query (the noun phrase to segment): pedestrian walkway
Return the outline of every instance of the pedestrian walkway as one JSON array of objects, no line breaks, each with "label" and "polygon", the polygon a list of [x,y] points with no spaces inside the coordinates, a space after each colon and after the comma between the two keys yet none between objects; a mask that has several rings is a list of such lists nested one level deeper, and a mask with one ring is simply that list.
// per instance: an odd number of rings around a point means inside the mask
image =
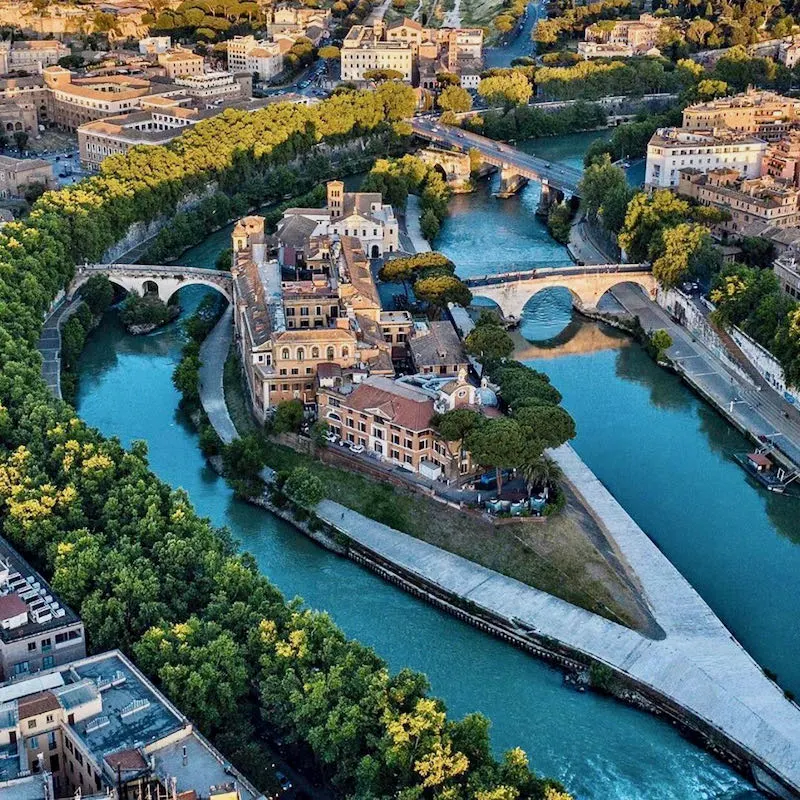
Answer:
[{"label": "pedestrian walkway", "polygon": [[70,300],[63,300],[49,315],[45,321],[37,344],[37,348],[42,356],[42,377],[52,394],[58,399],[62,399],[60,379],[61,369],[61,327],[71,315],[75,312],[82,302],[81,298],[74,298]]},{"label": "pedestrian walkway", "polygon": [[749,431],[753,436],[777,436],[777,442],[788,459],[800,466],[800,422],[780,406],[787,405],[770,387],[759,391],[753,381],[743,372],[730,368],[685,328],[674,321],[663,308],[646,297],[637,287],[627,284],[620,284],[611,291],[613,295],[628,314],[638,316],[645,331],[662,329],[668,332],[674,343],[666,352],[677,370],[705,396],[709,397],[721,407],[740,429]]},{"label": "pedestrian walkway", "polygon": [[228,355],[232,339],[233,330],[232,321],[232,308],[229,304],[220,319],[202,344],[200,352],[201,364],[199,375],[199,391],[201,403],[213,428],[224,443],[228,444],[238,437],[238,433],[231,418],[225,401],[223,380],[224,374],[224,365]]},{"label": "pedestrian walkway", "polygon": [[412,253],[416,253],[431,252],[431,246],[422,234],[420,226],[420,214],[419,199],[416,195],[408,194],[407,203],[405,213],[406,231],[412,247]]},{"label": "pedestrian walkway", "polygon": [[705,722],[719,734],[745,750],[757,765],[774,771],[784,783],[800,795],[800,709],[789,701],[739,644],[693,588],[646,535],[567,444],[552,453],[556,461],[613,540],[638,577],[648,604],[667,637],[656,641],[529,586],[364,517],[332,501],[323,500],[316,511],[320,517],[364,547],[406,571],[503,618],[521,630],[531,629],[615,668]]}]

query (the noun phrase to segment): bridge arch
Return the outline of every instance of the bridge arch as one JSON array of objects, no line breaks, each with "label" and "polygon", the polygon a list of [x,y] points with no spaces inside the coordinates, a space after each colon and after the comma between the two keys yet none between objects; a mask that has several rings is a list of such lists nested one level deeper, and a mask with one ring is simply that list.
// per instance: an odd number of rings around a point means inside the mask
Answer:
[{"label": "bridge arch", "polygon": [[651,298],[655,297],[656,283],[648,265],[603,265],[595,267],[574,267],[538,269],[523,273],[488,276],[466,280],[473,294],[494,301],[507,318],[520,319],[525,307],[532,297],[547,288],[562,287],[568,290],[573,300],[573,305],[580,310],[594,310],[602,297],[617,285],[625,283],[635,283]]},{"label": "bridge arch", "polygon": [[177,267],[173,269],[166,267],[149,268],[137,265],[98,265],[89,267],[80,268],[68,289],[67,293],[70,298],[94,275],[104,275],[114,284],[126,292],[134,292],[142,296],[147,293],[155,294],[166,304],[179,289],[192,285],[204,285],[218,292],[230,303],[232,299],[231,277],[229,273],[211,270]]}]

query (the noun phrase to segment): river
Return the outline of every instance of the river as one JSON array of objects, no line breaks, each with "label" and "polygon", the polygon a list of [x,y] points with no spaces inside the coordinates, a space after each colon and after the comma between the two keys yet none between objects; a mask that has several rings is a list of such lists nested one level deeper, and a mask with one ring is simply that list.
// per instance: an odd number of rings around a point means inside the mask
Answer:
[{"label": "river", "polygon": [[[196,434],[177,409],[178,395],[170,381],[183,339],[176,324],[144,338],[128,337],[112,312],[92,335],[82,356],[78,410],[88,422],[128,444],[136,438],[149,442],[151,467],[167,482],[185,488],[200,513],[229,528],[287,596],[301,595],[314,608],[325,609],[347,633],[374,647],[396,669],[406,665],[427,673],[434,690],[457,716],[476,709],[490,716],[495,747],[523,746],[537,771],[560,778],[577,797],[595,800],[681,800],[688,797],[739,800],[759,797],[741,778],[658,720],[609,699],[564,688],[560,672],[429,607],[342,558],[330,554],[267,513],[235,500],[224,482],[209,469],[200,455]],[[659,369],[636,347],[614,332],[572,319],[566,295],[552,290],[529,304],[519,339],[519,356],[550,373],[578,423],[577,450],[626,508],[669,555],[761,663],[777,671],[788,687],[797,684],[797,578],[800,571],[800,548],[792,539],[792,501],[761,494],[728,458],[729,450],[742,448],[744,442],[671,375]],[[475,195],[457,197],[436,245],[454,259],[462,275],[541,263],[568,264],[564,250],[542,236],[532,212],[538,188],[530,185],[518,199],[499,201],[484,184]],[[210,266],[229,239],[224,230],[180,258],[181,264]],[[561,148],[568,158],[579,158],[586,137],[539,143],[538,148]],[[206,291],[186,288],[179,297],[185,311],[190,311]],[[526,340],[549,340],[539,347]]]}]

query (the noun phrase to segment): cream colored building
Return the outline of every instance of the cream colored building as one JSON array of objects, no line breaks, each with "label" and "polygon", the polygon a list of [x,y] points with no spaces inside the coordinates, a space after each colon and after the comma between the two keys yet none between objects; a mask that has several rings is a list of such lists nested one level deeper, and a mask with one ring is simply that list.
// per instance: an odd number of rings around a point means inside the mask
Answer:
[{"label": "cream colored building", "polygon": [[631,55],[643,54],[655,47],[658,41],[659,34],[664,24],[662,20],[650,14],[646,13],[641,15],[638,20],[600,21],[587,26],[585,30],[585,41],[589,43],[602,44],[622,47],[628,49]]},{"label": "cream colored building", "polygon": [[792,130],[778,142],[768,145],[763,158],[762,173],[777,178],[782,178],[792,181],[796,186],[800,186],[800,130]]},{"label": "cream colored building", "polygon": [[172,41],[170,36],[153,36],[140,39],[138,45],[140,55],[158,55],[168,52],[172,47]]},{"label": "cream colored building", "polygon": [[233,303],[236,338],[254,413],[263,421],[280,401],[298,399],[308,406],[315,403],[317,369],[325,363],[361,375],[373,373],[392,375],[391,345],[385,341],[382,331],[380,301],[368,261],[354,238],[346,237],[331,245],[325,270],[298,277],[296,270],[283,273],[279,262],[274,256],[275,242],[265,234],[264,217],[250,216],[239,221],[233,230]]},{"label": "cream colored building", "polygon": [[704,173],[721,168],[733,169],[746,178],[760,177],[766,142],[754,136],[725,129],[703,130],[689,130],[685,128],[662,128],[655,133],[648,144],[645,183],[648,187],[661,188],[677,187],[681,169],[692,168]]},{"label": "cream colored building", "polygon": [[770,226],[783,228],[797,226],[800,222],[800,191],[791,182],[766,176],[743,181],[737,171],[730,169],[717,169],[704,174],[692,169],[685,169],[680,172],[678,194],[697,200],[700,204],[713,206],[728,212],[731,218],[714,226],[725,232],[742,234],[761,226]]},{"label": "cream colored building", "polygon": [[800,61],[800,37],[795,36],[783,42],[779,46],[778,57],[780,62],[784,64],[789,69],[793,69]]},{"label": "cream colored building", "polygon": [[192,75],[187,75],[175,78],[175,85],[184,88],[188,96],[208,102],[218,100],[222,98],[230,100],[240,98],[242,94],[242,86],[230,72],[209,72]]},{"label": "cream colored building", "polygon": [[6,74],[13,71],[31,71],[40,72],[45,67],[57,64],[60,59],[70,54],[70,50],[62,42],[55,40],[0,41],[0,74]]},{"label": "cream colored building", "polygon": [[52,188],[54,184],[52,164],[42,159],[21,159],[0,155],[0,198],[19,197],[24,195],[25,189],[32,184],[41,183],[47,188]]},{"label": "cream colored building", "polygon": [[169,97],[183,94],[183,89],[172,84],[161,84],[137,77],[118,75],[84,78],[75,78],[68,70],[55,66],[44,69],[44,80],[52,99],[52,122],[65,130],[75,130],[86,122],[127,113],[139,108],[143,99],[156,95]]},{"label": "cream colored building", "polygon": [[767,141],[778,141],[790,130],[800,123],[800,99],[788,98],[771,91],[752,89],[732,97],[726,97],[703,103],[699,103],[685,108],[683,114],[683,127],[689,130],[706,130],[716,128],[727,128],[733,131],[751,134]]},{"label": "cream colored building", "polygon": [[203,57],[189,50],[181,48],[177,48],[169,50],[158,55],[158,63],[164,68],[166,76],[172,80],[178,77],[202,75],[205,68],[205,63]]},{"label": "cream colored building", "polygon": [[262,40],[257,40],[252,36],[236,36],[227,42],[228,64],[228,72],[247,72],[257,75],[259,80],[267,81],[279,74],[283,67],[283,57],[279,43]]},{"label": "cream colored building", "polygon": [[404,81],[412,82],[414,70],[415,45],[407,41],[387,40],[385,27],[380,23],[372,27],[357,25],[352,27],[343,41],[340,53],[342,80],[358,82],[365,80],[364,73],[373,70],[392,70],[401,74]]},{"label": "cream colored building", "polygon": [[[384,204],[380,193],[346,192],[342,181],[329,181],[327,185],[327,206],[323,208],[290,208],[285,210],[276,233],[279,245],[281,263],[288,266],[294,266],[298,247],[305,248],[308,240],[326,236],[355,238],[366,255],[371,258],[377,258],[399,251],[399,225],[391,205]],[[296,238],[298,231],[302,232],[301,239]]]}]

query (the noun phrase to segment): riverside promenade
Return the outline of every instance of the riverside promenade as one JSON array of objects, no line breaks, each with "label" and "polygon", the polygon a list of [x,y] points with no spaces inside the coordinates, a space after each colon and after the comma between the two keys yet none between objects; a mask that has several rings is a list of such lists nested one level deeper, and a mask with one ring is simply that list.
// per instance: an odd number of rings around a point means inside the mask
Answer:
[{"label": "riverside promenade", "polygon": [[[638,685],[660,706],[715,740],[741,763],[750,764],[754,781],[762,788],[781,798],[800,798],[800,707],[789,701],[734,638],[701,597],[626,512],[568,444],[551,452],[565,475],[638,578],[645,601],[666,636],[654,640],[520,582],[379,523],[330,500],[323,500],[316,509],[317,516],[365,549],[419,579],[494,615],[524,636],[526,630],[551,639],[579,653],[606,664]],[[222,377],[231,334],[230,321],[223,316],[200,350],[203,361],[201,400],[211,422],[223,440],[237,433],[225,406]]]}]

